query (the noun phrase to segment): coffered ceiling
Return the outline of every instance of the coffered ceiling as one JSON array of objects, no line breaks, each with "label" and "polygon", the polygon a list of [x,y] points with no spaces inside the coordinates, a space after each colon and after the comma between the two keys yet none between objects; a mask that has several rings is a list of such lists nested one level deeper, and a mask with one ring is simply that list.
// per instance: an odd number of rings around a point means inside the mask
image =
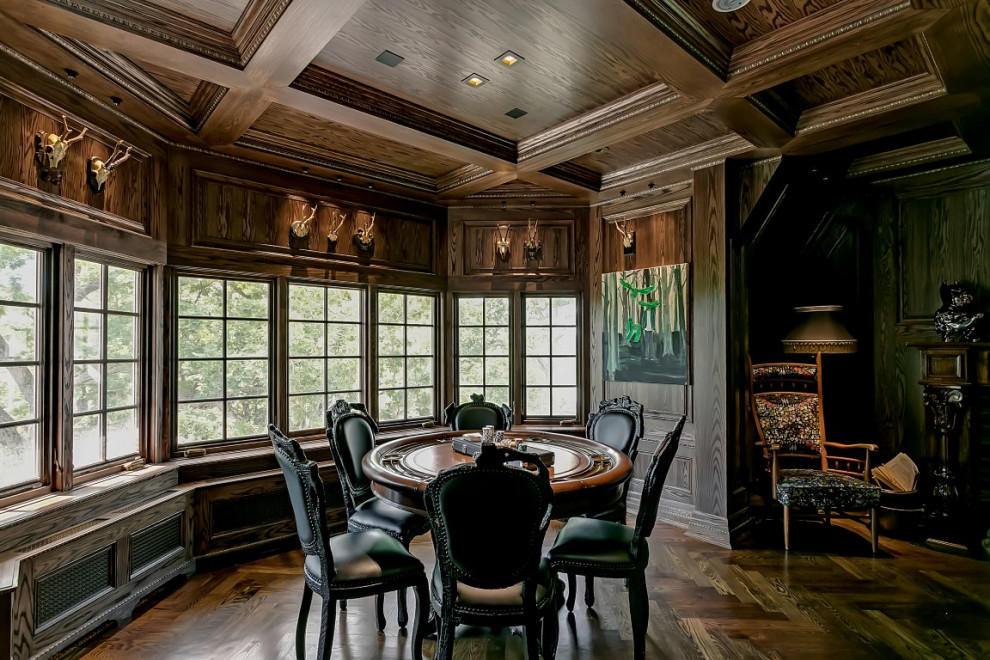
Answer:
[{"label": "coffered ceiling", "polygon": [[[413,197],[452,203],[486,204],[528,198],[548,203],[608,203],[624,194],[660,197],[690,176],[690,171],[727,157],[817,153],[955,120],[952,138],[979,151],[987,143],[977,134],[990,92],[990,0],[753,0],[735,13],[716,13],[709,0],[334,0],[21,0],[0,5],[6,27],[0,34],[0,77],[41,95],[59,86],[62,97],[110,107],[112,96],[121,100],[116,111],[167,141],[300,170],[314,176]],[[522,57],[510,68],[497,60],[508,49]],[[394,67],[375,59],[386,50],[402,58]],[[474,73],[488,80],[475,88],[461,81]]]}]

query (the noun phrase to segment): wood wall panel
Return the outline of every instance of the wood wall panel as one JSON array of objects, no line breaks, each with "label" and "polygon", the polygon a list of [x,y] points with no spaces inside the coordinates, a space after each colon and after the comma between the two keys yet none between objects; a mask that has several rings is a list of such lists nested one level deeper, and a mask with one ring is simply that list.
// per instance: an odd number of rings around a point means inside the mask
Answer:
[{"label": "wood wall panel", "polygon": [[517,274],[541,274],[561,276],[574,276],[575,223],[571,220],[541,221],[536,228],[537,236],[542,242],[542,258],[531,261],[525,258],[524,243],[528,238],[528,224],[517,222],[507,224],[510,244],[510,258],[504,262],[497,258],[495,252],[495,235],[498,224],[490,221],[466,221],[460,225],[462,233],[463,275],[479,275],[510,276]]},{"label": "wood wall panel", "polygon": [[616,222],[606,218],[603,240],[603,273],[618,272],[688,262],[690,250],[688,238],[690,225],[689,220],[690,212],[686,204],[682,209],[629,219],[626,224],[626,231],[635,231],[636,235],[635,254],[623,255],[622,237],[616,226]]}]

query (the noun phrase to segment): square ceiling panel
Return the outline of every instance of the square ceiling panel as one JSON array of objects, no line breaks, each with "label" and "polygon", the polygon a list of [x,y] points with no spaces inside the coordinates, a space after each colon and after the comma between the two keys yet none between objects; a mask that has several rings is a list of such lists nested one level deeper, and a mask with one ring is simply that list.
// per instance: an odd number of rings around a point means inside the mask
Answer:
[{"label": "square ceiling panel", "polygon": [[[656,70],[656,30],[624,2],[596,0],[501,0],[495,3],[478,0],[437,0],[427,3],[368,0],[314,61],[314,65],[509,139],[518,140],[658,81]],[[393,69],[374,60],[385,49],[405,58]],[[508,49],[525,58],[508,68],[496,59]],[[460,82],[473,72],[488,79],[487,84],[473,88]],[[517,120],[505,115],[515,107],[528,113]]]},{"label": "square ceiling panel", "polygon": [[226,33],[231,33],[247,7],[251,4],[252,0],[157,0],[153,4],[162,8],[206,24]]},{"label": "square ceiling panel", "polygon": [[757,38],[838,3],[841,0],[754,0],[736,11],[724,13],[714,10],[711,0],[675,0],[717,36],[733,46],[737,46]]}]

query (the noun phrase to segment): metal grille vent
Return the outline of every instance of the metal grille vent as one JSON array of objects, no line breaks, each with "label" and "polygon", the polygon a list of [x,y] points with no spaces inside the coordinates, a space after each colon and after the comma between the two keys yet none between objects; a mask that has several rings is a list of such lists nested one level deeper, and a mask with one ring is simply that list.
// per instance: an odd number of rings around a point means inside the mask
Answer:
[{"label": "metal grille vent", "polygon": [[293,514],[289,497],[285,490],[215,501],[211,504],[213,534],[255,527],[291,519]]},{"label": "metal grille vent", "polygon": [[113,546],[108,546],[89,555],[40,577],[36,582],[35,617],[35,631],[80,604],[96,596],[113,588]]},{"label": "metal grille vent", "polygon": [[181,529],[182,525],[182,514],[178,513],[173,516],[134,533],[131,538],[131,571],[134,575],[147,566],[176,549],[182,547]]}]

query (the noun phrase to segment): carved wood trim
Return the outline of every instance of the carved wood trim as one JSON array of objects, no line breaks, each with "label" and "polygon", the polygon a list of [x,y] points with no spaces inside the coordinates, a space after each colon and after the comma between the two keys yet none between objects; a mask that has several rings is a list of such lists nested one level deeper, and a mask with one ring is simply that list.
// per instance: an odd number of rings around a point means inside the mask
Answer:
[{"label": "carved wood trim", "polygon": [[650,22],[722,79],[726,78],[729,67],[730,55],[730,47],[714,34],[685,7],[677,3],[665,2],[658,0],[625,0],[628,4]]},{"label": "carved wood trim", "polygon": [[990,186],[990,158],[941,167],[917,173],[901,175],[879,180],[875,184],[892,187],[899,197],[921,197]]},{"label": "carved wood trim", "polygon": [[730,156],[754,149],[752,144],[736,134],[731,134],[653,159],[604,175],[602,181],[602,190],[612,189],[678,169],[701,169],[717,163]]},{"label": "carved wood trim", "polygon": [[856,178],[891,170],[901,169],[934,161],[972,154],[970,148],[962,138],[955,136],[945,138],[909,146],[878,154],[858,158],[851,163],[847,176]]},{"label": "carved wood trim", "polygon": [[198,134],[229,90],[225,87],[205,81],[199,84],[188,105],[188,111],[191,118],[193,131]]},{"label": "carved wood trim", "polygon": [[661,213],[678,211],[684,208],[691,200],[690,195],[684,197],[647,206],[640,208],[615,212],[603,216],[603,220],[607,223],[622,222],[620,221],[646,217]]},{"label": "carved wood trim", "polygon": [[335,103],[447,140],[451,141],[512,163],[516,162],[516,146],[515,142],[458,120],[318,67],[310,65],[289,86]]},{"label": "carved wood trim", "polygon": [[245,10],[239,19],[231,35],[240,53],[242,63],[247,64],[265,39],[283,13],[290,4],[291,0],[254,0]]},{"label": "carved wood trim", "polygon": [[602,175],[592,170],[575,163],[567,161],[541,170],[541,173],[582,187],[595,192],[600,192],[602,184]]},{"label": "carved wood trim", "polygon": [[443,174],[436,179],[435,185],[438,192],[447,192],[453,189],[462,187],[468,184],[495,174],[493,170],[480,166],[468,164]]}]

